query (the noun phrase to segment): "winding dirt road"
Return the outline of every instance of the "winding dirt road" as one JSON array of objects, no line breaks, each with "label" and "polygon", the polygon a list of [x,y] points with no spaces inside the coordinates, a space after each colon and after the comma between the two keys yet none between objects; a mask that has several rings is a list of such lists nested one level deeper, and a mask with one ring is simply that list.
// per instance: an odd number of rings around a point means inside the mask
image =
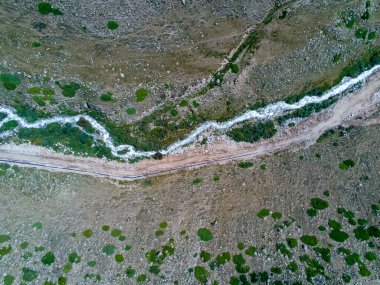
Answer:
[{"label": "winding dirt road", "polygon": [[190,146],[180,153],[170,155],[161,160],[147,159],[134,164],[116,162],[102,159],[78,157],[58,154],[47,149],[30,145],[0,145],[0,162],[26,167],[33,167],[51,171],[68,172],[111,178],[121,180],[135,180],[204,166],[212,164],[221,164],[244,159],[249,159],[288,150],[305,148],[313,144],[325,131],[343,125],[367,125],[379,123],[379,120],[354,120],[359,116],[364,118],[380,109],[380,71],[369,78],[365,86],[338,101],[334,106],[319,113],[314,114],[292,128],[283,130],[271,139],[253,144],[232,142],[228,140],[219,139],[210,144],[199,147]]}]

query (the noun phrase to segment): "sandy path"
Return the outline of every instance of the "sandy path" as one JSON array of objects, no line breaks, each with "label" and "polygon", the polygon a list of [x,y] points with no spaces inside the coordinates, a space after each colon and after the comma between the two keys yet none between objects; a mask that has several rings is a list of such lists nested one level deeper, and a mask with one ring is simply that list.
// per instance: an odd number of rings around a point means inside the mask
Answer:
[{"label": "sandy path", "polygon": [[0,145],[0,161],[25,167],[34,167],[53,171],[70,172],[128,180],[132,180],[213,164],[219,164],[271,154],[282,151],[307,147],[314,143],[325,131],[343,125],[367,125],[380,122],[379,121],[353,120],[359,116],[364,117],[376,110],[380,110],[380,71],[370,77],[366,85],[359,90],[339,100],[333,107],[311,116],[291,129],[281,132],[272,139],[253,144],[239,143],[223,140],[217,140],[211,144],[200,147],[188,147],[182,153],[170,155],[159,161],[150,158],[134,164],[114,162],[102,159],[67,156],[55,153],[47,149],[30,145]]}]

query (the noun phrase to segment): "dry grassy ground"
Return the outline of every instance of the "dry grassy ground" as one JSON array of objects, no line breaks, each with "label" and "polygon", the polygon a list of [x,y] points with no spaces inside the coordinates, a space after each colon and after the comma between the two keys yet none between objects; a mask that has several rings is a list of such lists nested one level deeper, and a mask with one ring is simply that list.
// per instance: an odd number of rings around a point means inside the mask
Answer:
[{"label": "dry grassy ground", "polygon": [[[371,262],[364,257],[366,252],[372,252],[379,257],[379,239],[374,237],[361,241],[356,239],[353,231],[358,225],[350,225],[347,219],[336,212],[339,207],[353,211],[355,224],[361,218],[367,220],[368,225],[379,227],[379,219],[375,209],[379,206],[380,126],[337,130],[335,134],[304,151],[280,154],[253,162],[253,167],[243,169],[235,165],[210,167],[134,183],[122,183],[76,175],[57,174],[27,169],[4,169],[0,181],[0,235],[9,235],[12,240],[2,243],[0,247],[11,245],[12,251],[0,259],[0,272],[16,277],[16,284],[21,282],[23,267],[38,272],[38,277],[29,284],[42,284],[46,280],[57,282],[58,276],[65,276],[70,284],[95,284],[95,277],[84,279],[86,273],[101,274],[101,280],[97,284],[135,284],[137,277],[145,274],[148,278],[145,284],[197,284],[191,268],[204,267],[210,274],[208,281],[216,280],[221,284],[229,284],[231,276],[239,276],[232,261],[212,271],[208,265],[217,255],[228,251],[232,255],[241,253],[250,272],[269,272],[271,284],[284,284],[288,281],[300,280],[305,284],[306,263],[300,261],[300,257],[306,254],[322,265],[329,281],[317,275],[314,284],[342,284],[343,273],[351,276],[353,284],[366,284],[379,279],[379,260]],[[167,257],[159,267],[161,271],[158,276],[149,271],[149,263],[143,255],[155,248],[159,257],[170,236],[174,238],[174,254]],[[313,246],[303,244],[299,238],[303,235],[315,235],[319,241],[319,247],[330,249],[331,261],[325,261],[313,250]],[[372,275],[367,277],[361,277],[362,264],[346,265],[345,254],[336,252],[340,246],[359,254],[360,261]],[[338,221],[349,237],[343,244],[329,238],[329,219]],[[317,197],[324,199],[329,205],[327,209],[320,211],[313,219],[305,211],[310,208],[310,200]],[[298,246],[294,249],[288,248],[293,257],[284,257],[276,248],[277,243],[285,243],[288,236],[298,239]],[[68,255],[75,251],[81,256],[81,262],[72,264],[70,273],[64,273],[63,265],[69,263]],[[264,219],[257,218],[257,213],[264,208],[283,214],[278,221],[270,216]],[[208,242],[201,241],[197,234],[198,229],[204,227],[210,229],[214,238]],[[55,262],[49,266],[41,263],[41,258],[48,251],[55,253]],[[122,241],[110,235],[110,231],[115,228],[121,229],[127,240]],[[352,158],[356,165],[346,170],[340,169],[339,163]],[[101,252],[106,243],[116,246],[115,252],[108,256]],[[206,263],[202,262],[199,254],[203,249],[212,254],[211,260]],[[299,265],[299,271],[293,273],[286,268],[293,259]],[[257,252],[252,258],[243,252],[250,246],[256,246]],[[163,221],[168,223],[163,235],[154,236]],[[136,270],[134,277],[128,278],[124,271],[130,266]],[[92,236],[88,239],[81,233],[87,229],[92,229]],[[115,253],[121,253],[126,260],[115,262]],[[281,267],[282,274],[271,273],[272,267]],[[32,225],[37,222],[42,223],[42,229],[33,230]],[[26,249],[20,249],[20,245],[24,240],[30,244]],[[240,251],[237,247],[238,242],[245,243],[245,249]],[[109,225],[111,229],[107,233],[101,230],[103,225]],[[89,267],[86,262],[96,260],[96,267]],[[327,228],[324,232],[316,229],[322,224]],[[293,221],[289,227],[284,226],[284,221]],[[130,251],[125,251],[124,245],[132,245]],[[186,234],[180,235],[181,230],[186,230]],[[276,280],[284,283],[272,283]]]}]

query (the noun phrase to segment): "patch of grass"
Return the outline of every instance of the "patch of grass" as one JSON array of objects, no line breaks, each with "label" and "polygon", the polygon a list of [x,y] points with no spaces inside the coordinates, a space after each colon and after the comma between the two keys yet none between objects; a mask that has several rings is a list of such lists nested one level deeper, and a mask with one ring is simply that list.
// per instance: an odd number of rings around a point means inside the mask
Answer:
[{"label": "patch of grass", "polygon": [[17,87],[21,82],[20,78],[15,74],[1,74],[0,77],[0,81],[2,81],[3,85],[3,86],[6,90],[11,91],[15,90]]},{"label": "patch of grass", "polygon": [[137,89],[135,93],[136,95],[136,101],[138,102],[142,102],[147,98],[148,94],[148,93],[147,89],[143,88],[138,88],[140,89]]},{"label": "patch of grass", "polygon": [[206,284],[210,275],[210,274],[204,267],[200,266],[196,266],[195,268],[194,266],[194,276],[196,280],[203,284]]},{"label": "patch of grass", "polygon": [[119,229],[113,229],[111,232],[111,236],[114,237],[119,237],[122,233],[123,232]]},{"label": "patch of grass", "polygon": [[79,256],[77,252],[74,252],[70,253],[68,258],[70,263],[76,263],[76,264],[81,262],[81,256]]},{"label": "patch of grass", "polygon": [[202,179],[198,177],[193,180],[193,185],[199,185],[202,181]]},{"label": "patch of grass", "polygon": [[276,129],[273,121],[269,121],[265,122],[251,123],[246,123],[242,125],[242,127],[235,128],[226,133],[226,134],[234,140],[239,142],[242,141],[251,143],[259,141],[261,139],[268,139],[272,137],[277,133],[277,129]]},{"label": "patch of grass", "polygon": [[334,229],[329,234],[330,238],[336,241],[337,242],[344,242],[347,238],[348,240],[349,235],[345,232],[340,230]]},{"label": "patch of grass", "polygon": [[321,257],[324,261],[329,263],[331,261],[331,257],[330,250],[329,248],[315,247],[314,246],[313,250],[318,253],[319,253]]},{"label": "patch of grass", "polygon": [[289,247],[289,248],[293,249],[297,247],[298,244],[297,239],[293,238],[287,238],[286,240]]},{"label": "patch of grass", "polygon": [[320,198],[312,198],[310,204],[312,207],[313,208],[317,210],[323,210],[327,208],[328,208],[329,205],[327,201]]},{"label": "patch of grass", "polygon": [[368,30],[366,28],[362,27],[358,29],[357,29],[355,33],[356,38],[364,40],[366,40],[368,32]]},{"label": "patch of grass", "polygon": [[272,218],[278,220],[282,218],[282,213],[278,212],[273,212],[272,214]]},{"label": "patch of grass", "polygon": [[103,253],[107,255],[113,255],[115,253],[116,249],[116,247],[114,245],[108,244],[104,246],[102,250]]},{"label": "patch of grass", "polygon": [[276,249],[283,255],[289,257],[287,258],[292,258],[293,254],[289,251],[285,245],[286,244],[280,243],[279,242],[276,246]]},{"label": "patch of grass", "polygon": [[200,253],[200,257],[203,263],[204,262],[208,262],[211,258],[211,254],[209,252],[202,250]]},{"label": "patch of grass", "polygon": [[198,229],[197,233],[200,239],[201,240],[207,242],[212,240],[213,239],[213,235],[211,231],[209,229],[205,228],[202,228]]},{"label": "patch of grass", "polygon": [[160,229],[156,231],[155,234],[156,237],[163,236],[164,235],[164,231],[161,229]]},{"label": "patch of grass", "polygon": [[17,121],[11,120],[13,121],[9,121],[3,124],[0,129],[0,132],[4,132],[9,131],[15,129],[18,125]]},{"label": "patch of grass", "polygon": [[125,271],[126,276],[129,278],[133,278],[136,272],[136,270],[129,266]]},{"label": "patch of grass", "polygon": [[41,259],[41,262],[46,265],[50,265],[54,263],[55,259],[55,257],[54,253],[50,251],[51,252],[47,252]]},{"label": "patch of grass", "polygon": [[252,162],[248,161],[244,161],[240,162],[238,164],[237,163],[238,167],[245,169],[253,167],[254,164]]},{"label": "patch of grass", "polygon": [[124,256],[121,254],[116,254],[115,257],[114,256],[116,262],[119,263],[123,262],[124,260]]},{"label": "patch of grass", "polygon": [[148,275],[143,274],[139,275],[136,279],[136,280],[138,283],[142,283],[146,281],[147,281],[148,277],[146,276]]},{"label": "patch of grass", "polygon": [[12,285],[15,280],[15,277],[11,275],[5,275],[3,278],[3,284],[6,285]]},{"label": "patch of grass", "polygon": [[348,170],[346,169],[353,168],[355,165],[355,161],[354,161],[350,159],[346,160],[339,164],[339,168],[343,170]]},{"label": "patch of grass", "polygon": [[62,96],[70,98],[75,97],[77,92],[81,87],[78,83],[74,82],[71,82],[64,85],[61,85],[59,82],[58,86],[61,88],[62,92]]},{"label": "patch of grass", "polygon": [[93,234],[91,229],[85,229],[87,230],[83,231],[83,236],[87,238],[90,238],[92,235]]},{"label": "patch of grass", "polygon": [[153,273],[153,274],[157,275],[159,274],[161,270],[160,270],[159,266],[155,265],[149,267],[149,272]]},{"label": "patch of grass", "polygon": [[28,93],[34,95],[40,94],[42,92],[42,88],[37,86],[36,87],[32,87],[27,90]]},{"label": "patch of grass", "polygon": [[180,101],[179,106],[183,107],[187,107],[189,104],[188,100],[187,100],[184,99]]},{"label": "patch of grass", "polygon": [[26,282],[31,282],[38,278],[38,272],[34,270],[24,267],[22,269],[22,280]]},{"label": "patch of grass", "polygon": [[220,180],[220,176],[219,175],[215,175],[213,178],[213,181],[216,182]]},{"label": "patch of grass", "polygon": [[237,74],[238,74],[240,70],[239,65],[235,63],[231,63],[230,65],[231,71],[232,73]]},{"label": "patch of grass", "polygon": [[369,33],[368,36],[368,40],[374,40],[376,37],[376,33],[377,32],[373,31]]},{"label": "patch of grass", "polygon": [[1,235],[0,236],[0,244],[3,243],[7,242],[11,240],[11,237],[9,235],[5,235],[3,234]]},{"label": "patch of grass", "polygon": [[113,96],[111,92],[107,92],[102,94],[101,95],[100,97],[101,101],[107,102],[112,101],[113,101],[112,95]]},{"label": "patch of grass", "polygon": [[316,236],[310,235],[305,235],[301,236],[300,240],[305,244],[310,246],[314,246],[318,244],[318,240]]},{"label": "patch of grass", "polygon": [[310,208],[306,210],[307,214],[307,215],[313,218],[313,217],[317,216],[318,212],[317,210],[313,208]]},{"label": "patch of grass", "polygon": [[126,111],[128,115],[135,115],[137,112],[135,107],[128,107]]},{"label": "patch of grass", "polygon": [[245,254],[252,257],[254,256],[256,251],[256,247],[252,246],[248,247],[245,251]]},{"label": "patch of grass", "polygon": [[297,263],[295,261],[291,261],[293,262],[290,262],[287,268],[292,272],[297,272],[299,268]]},{"label": "patch of grass", "polygon": [[107,231],[111,228],[110,227],[109,225],[103,225],[101,229],[103,230],[101,231]]},{"label": "patch of grass", "polygon": [[119,26],[118,22],[112,20],[108,22],[107,25],[108,29],[113,30],[115,30],[119,28]]},{"label": "patch of grass", "polygon": [[270,210],[265,208],[261,210],[260,210],[257,215],[258,217],[263,219],[264,218],[268,216],[269,216],[270,212]]}]

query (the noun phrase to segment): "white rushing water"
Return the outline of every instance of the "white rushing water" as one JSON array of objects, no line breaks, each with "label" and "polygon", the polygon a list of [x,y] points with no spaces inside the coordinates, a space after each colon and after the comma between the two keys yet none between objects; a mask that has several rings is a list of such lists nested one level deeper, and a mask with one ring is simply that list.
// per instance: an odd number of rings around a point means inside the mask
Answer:
[{"label": "white rushing water", "polygon": [[[290,104],[282,101],[268,105],[262,109],[248,111],[232,119],[222,123],[211,121],[203,123],[188,136],[182,140],[174,143],[167,148],[159,151],[161,153],[165,155],[174,152],[195,141],[199,135],[209,130],[215,130],[224,131],[236,124],[244,121],[257,119],[266,120],[277,117],[287,111],[291,111],[299,109],[311,103],[319,103],[338,95],[358,84],[364,81],[374,73],[380,69],[380,64],[364,72],[355,78],[344,78],[341,83],[328,91],[321,96],[307,96],[296,103]],[[96,134],[93,133],[94,139],[102,140],[106,146],[110,148],[114,156],[119,158],[126,159],[151,156],[155,154],[155,151],[144,152],[136,150],[132,145],[122,145],[116,146],[109,133],[101,124],[91,117],[87,115],[65,116],[57,116],[46,119],[42,119],[32,123],[27,122],[26,120],[18,116],[13,108],[4,105],[0,105],[0,113],[6,114],[6,118],[0,121],[0,128],[7,122],[14,120],[18,122],[18,127],[11,131],[0,133],[0,139],[15,135],[18,128],[42,128],[52,123],[56,123],[65,124],[65,123],[76,124],[82,118],[88,121],[96,131]],[[119,154],[120,151],[125,151],[125,154]],[[78,127],[83,131],[85,129]]]}]

